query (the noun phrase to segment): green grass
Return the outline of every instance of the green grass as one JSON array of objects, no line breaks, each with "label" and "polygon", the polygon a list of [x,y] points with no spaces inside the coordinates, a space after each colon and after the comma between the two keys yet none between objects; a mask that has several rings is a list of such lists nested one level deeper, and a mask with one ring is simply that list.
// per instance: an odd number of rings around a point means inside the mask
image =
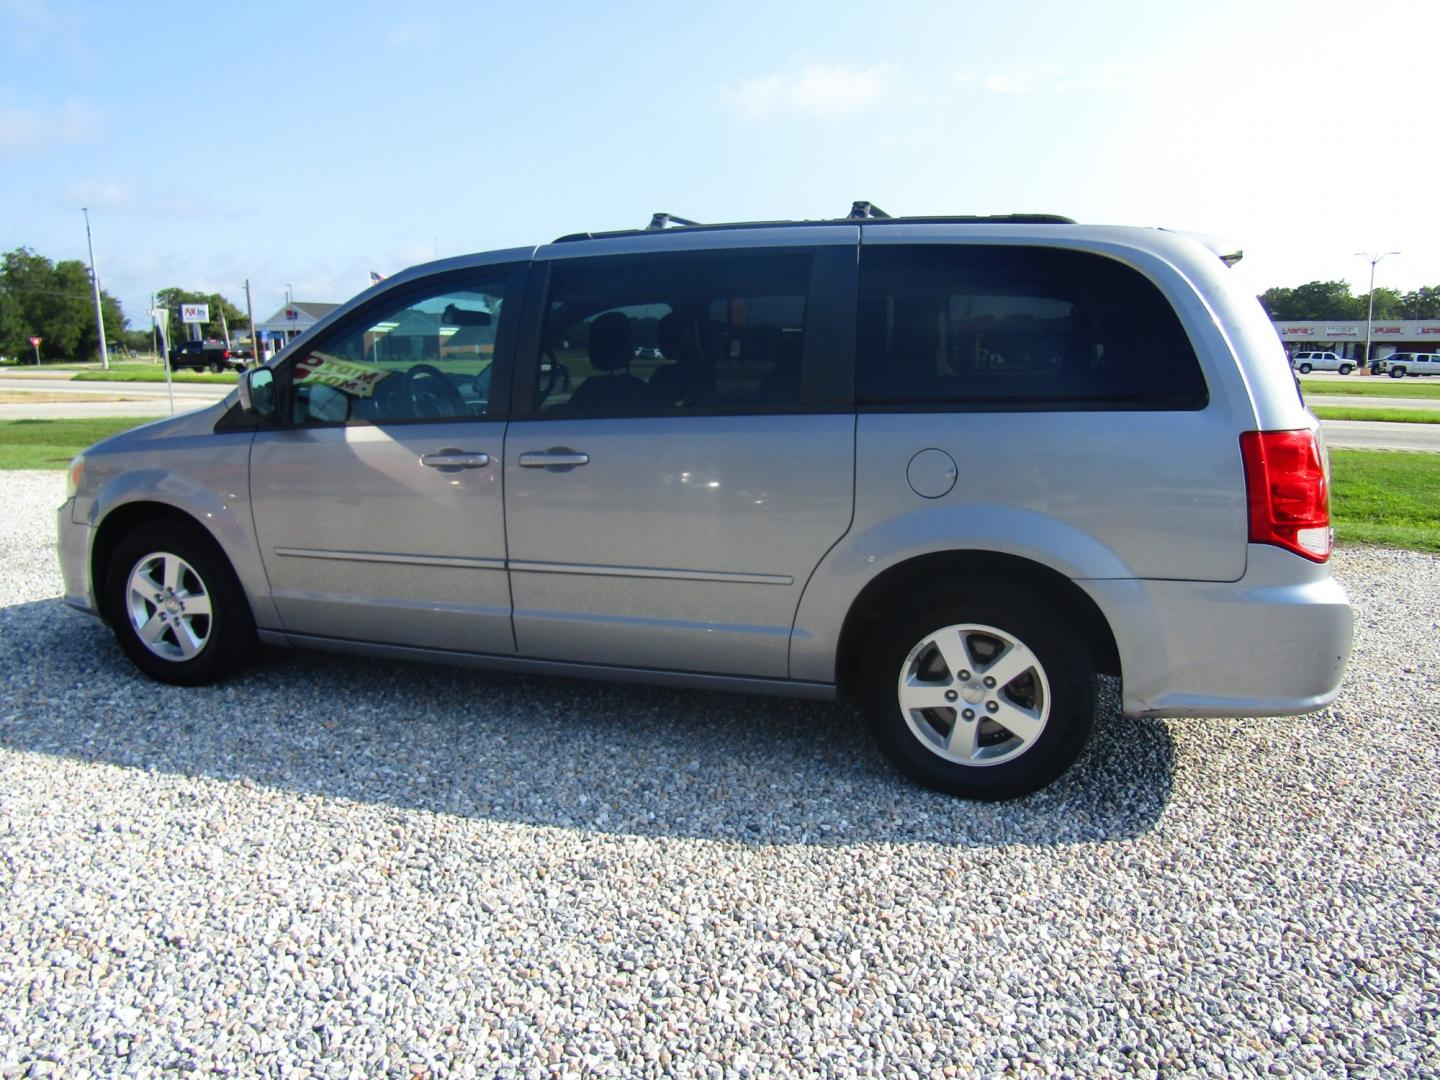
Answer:
[{"label": "green grass", "polygon": [[1440,399],[1440,379],[1421,381],[1410,379],[1400,380],[1387,377],[1363,377],[1357,378],[1352,376],[1348,381],[1301,379],[1301,385],[1305,395],[1345,395]]},{"label": "green grass", "polygon": [[1332,520],[1339,542],[1367,543],[1429,551],[1440,551],[1440,454],[1360,450],[1332,449]]},{"label": "green grass", "polygon": [[1428,424],[1440,424],[1440,408],[1433,410],[1414,408],[1371,408],[1344,406],[1312,406],[1312,410],[1319,418],[1331,420],[1375,421]]},{"label": "green grass", "polygon": [[98,441],[156,418],[107,417],[80,419],[29,419],[0,421],[0,469],[64,469],[75,454]]},{"label": "green grass", "polygon": [[[120,381],[165,383],[165,370],[162,366],[142,363],[130,364],[112,364],[110,371],[97,368],[84,370],[72,376],[73,381]],[[204,383],[233,384],[238,380],[235,372],[214,373],[185,370],[173,372],[173,381],[177,383]]]}]

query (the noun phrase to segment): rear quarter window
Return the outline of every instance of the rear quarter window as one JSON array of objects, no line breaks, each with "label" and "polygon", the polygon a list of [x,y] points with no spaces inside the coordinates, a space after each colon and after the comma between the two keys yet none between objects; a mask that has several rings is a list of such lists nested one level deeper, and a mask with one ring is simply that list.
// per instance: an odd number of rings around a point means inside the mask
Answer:
[{"label": "rear quarter window", "polygon": [[1047,248],[974,245],[884,245],[862,250],[857,338],[857,403],[874,408],[1199,409],[1209,399],[1198,358],[1174,310],[1160,291],[1140,273],[1112,259],[1090,253]]}]

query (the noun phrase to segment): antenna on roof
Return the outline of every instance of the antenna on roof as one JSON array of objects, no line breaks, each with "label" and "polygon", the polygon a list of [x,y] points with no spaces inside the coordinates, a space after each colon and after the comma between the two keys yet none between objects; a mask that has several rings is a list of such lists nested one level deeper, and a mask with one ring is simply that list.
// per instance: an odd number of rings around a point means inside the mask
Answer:
[{"label": "antenna on roof", "polygon": [[848,219],[887,219],[892,216],[868,201],[854,201],[848,215]]},{"label": "antenna on roof", "polygon": [[688,226],[698,225],[699,223],[695,221],[664,212],[655,212],[650,221],[645,231],[662,231],[673,225]]}]

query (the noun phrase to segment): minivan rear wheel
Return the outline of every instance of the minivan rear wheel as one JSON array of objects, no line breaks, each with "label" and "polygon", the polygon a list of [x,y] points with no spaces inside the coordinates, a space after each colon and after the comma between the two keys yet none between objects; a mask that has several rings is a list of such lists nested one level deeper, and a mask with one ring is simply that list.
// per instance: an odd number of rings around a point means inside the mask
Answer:
[{"label": "minivan rear wheel", "polygon": [[255,634],[248,606],[227,562],[209,537],[185,521],[168,519],[135,527],[120,540],[110,558],[105,581],[104,610],[121,647],[134,664],[152,678],[166,683],[191,686],[212,683],[239,669],[254,656]]},{"label": "minivan rear wheel", "polygon": [[998,800],[1023,796],[1044,787],[1068,769],[1081,754],[1094,723],[1096,665],[1078,630],[1051,605],[1018,584],[1013,592],[962,591],[939,598],[917,600],[881,620],[869,638],[862,662],[861,696],[870,728],[882,751],[905,775],[923,786],[969,799]]}]

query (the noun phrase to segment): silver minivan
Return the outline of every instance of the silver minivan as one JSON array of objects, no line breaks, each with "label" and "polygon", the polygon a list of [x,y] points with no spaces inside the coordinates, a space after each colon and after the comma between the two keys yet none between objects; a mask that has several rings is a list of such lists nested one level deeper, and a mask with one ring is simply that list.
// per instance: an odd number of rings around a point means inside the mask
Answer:
[{"label": "silver minivan", "polygon": [[1118,680],[1126,712],[1159,716],[1264,716],[1314,711],[1335,697],[1351,647],[1351,608],[1331,573],[1327,454],[1267,317],[1215,247],[1167,230],[1088,226],[1046,216],[891,219],[861,205],[849,218],[818,222],[654,227],[440,261],[397,274],[331,313],[213,407],[128,431],[75,458],[58,527],[67,603],[105,618],[134,664],[156,679],[186,686],[214,681],[250,662],[263,642],[548,674],[859,700],[882,751],[916,782],[971,798],[1010,798],[1044,786],[1077,759],[1094,724],[1099,676]]}]

